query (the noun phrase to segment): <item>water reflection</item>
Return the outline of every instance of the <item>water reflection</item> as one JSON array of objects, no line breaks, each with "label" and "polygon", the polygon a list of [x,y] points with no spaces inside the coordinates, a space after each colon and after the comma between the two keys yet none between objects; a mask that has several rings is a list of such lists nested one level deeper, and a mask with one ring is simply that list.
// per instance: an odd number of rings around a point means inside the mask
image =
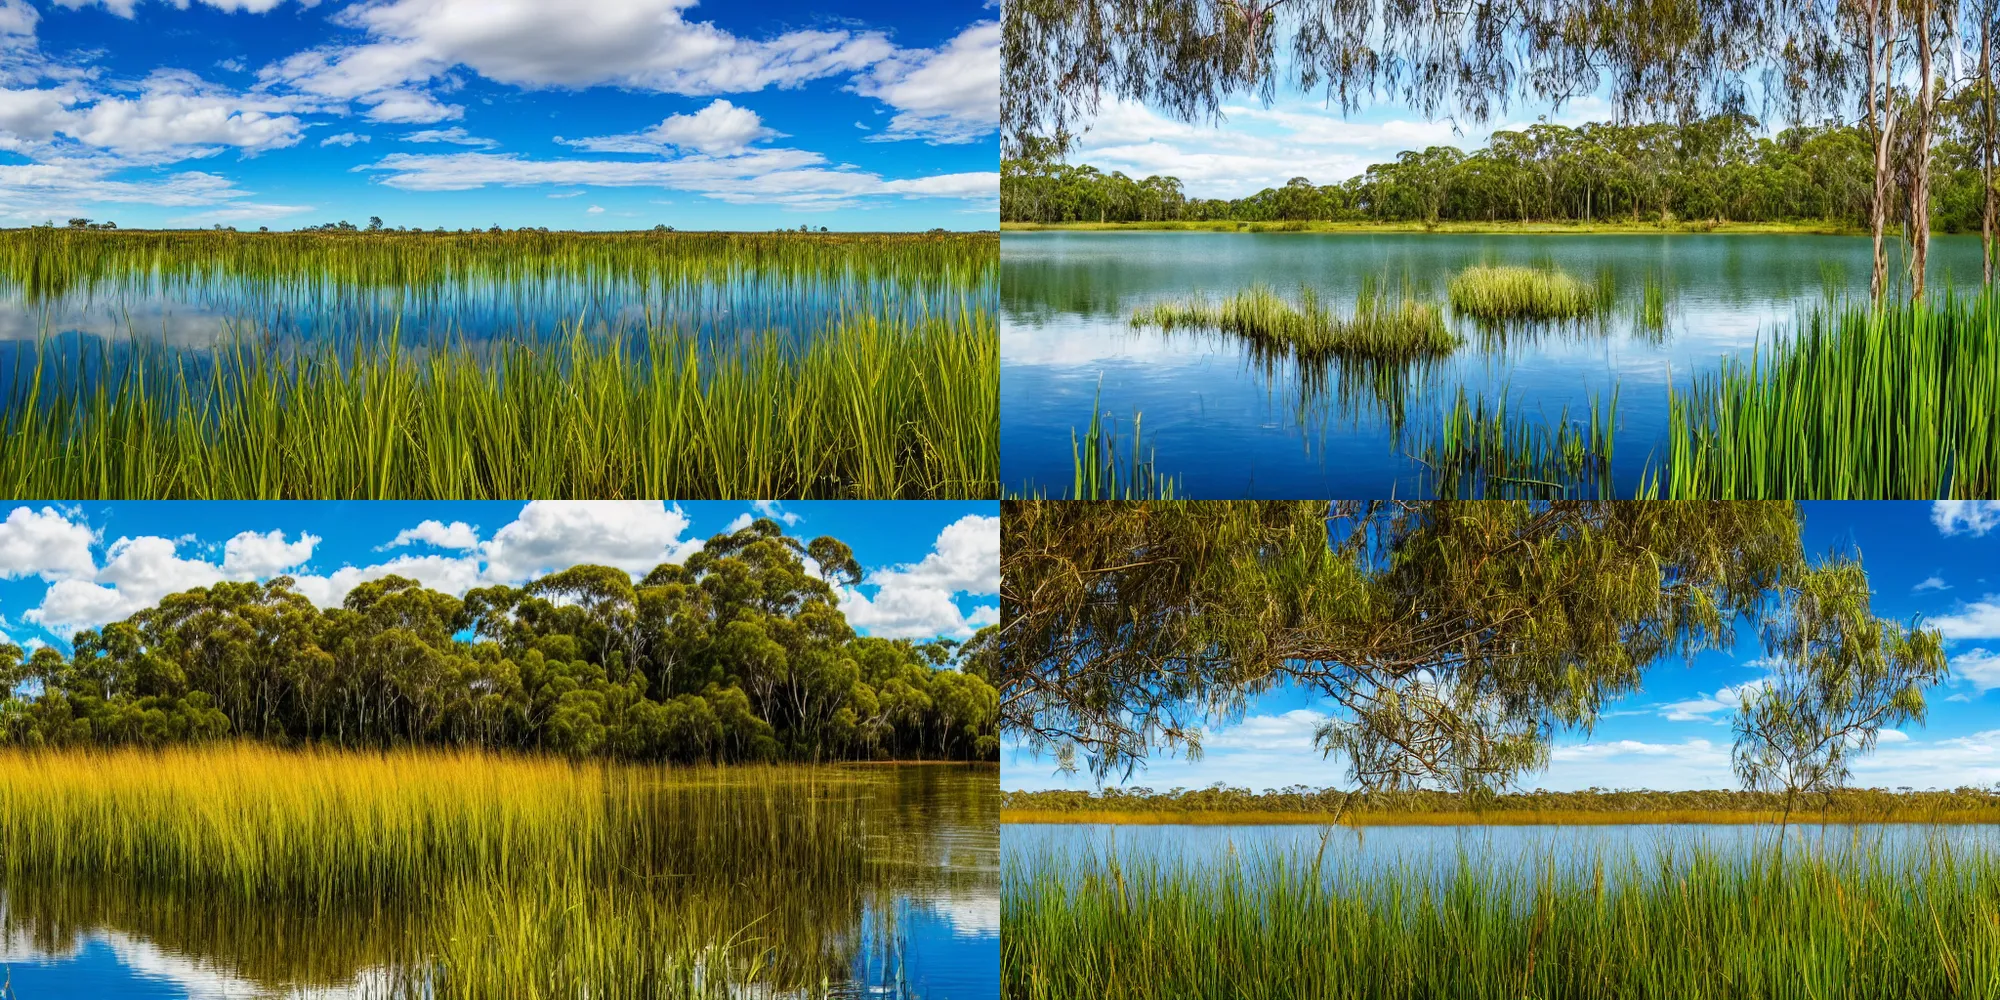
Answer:
[{"label": "water reflection", "polygon": [[[1060,491],[1071,482],[1071,433],[1088,422],[1094,401],[1123,423],[1143,413],[1147,450],[1183,496],[1424,496],[1439,483],[1408,445],[1453,406],[1460,388],[1529,422],[1582,417],[1619,387],[1618,442],[1607,480],[1618,494],[1631,495],[1646,469],[1662,460],[1668,383],[1684,389],[1694,376],[1785,333],[1801,308],[1835,296],[1866,295],[1871,247],[1867,238],[1834,236],[1317,234],[1159,233],[1008,233],[1002,247],[1002,478],[1012,489],[1034,484]],[[1452,275],[1481,263],[1556,268],[1602,288],[1610,307],[1582,322],[1485,324],[1454,315],[1449,321],[1467,343],[1448,358],[1410,369],[1302,363],[1263,352],[1235,337],[1131,327],[1132,311],[1162,299],[1225,296],[1257,283],[1280,289],[1311,287],[1323,301],[1351,301],[1368,281],[1441,302]],[[1968,287],[1980,278],[1978,239],[1953,235],[1934,242],[1932,287]]]},{"label": "water reflection", "polygon": [[[627,833],[614,869],[582,882],[546,871],[522,871],[507,885],[449,885],[418,897],[317,895],[306,905],[120,879],[38,878],[15,872],[0,885],[0,957],[21,1000],[61,996],[194,998],[305,997],[405,1000],[439,994],[484,996],[530,975],[561,995],[607,997],[677,995],[689,986],[736,995],[990,999],[998,997],[999,857],[997,770],[990,766],[843,767],[786,788],[730,786],[727,772],[714,784],[668,783],[616,806]],[[690,977],[670,986],[661,959],[670,954],[695,956]],[[491,980],[469,975],[469,958],[514,965]],[[727,954],[700,950],[730,944]]]}]

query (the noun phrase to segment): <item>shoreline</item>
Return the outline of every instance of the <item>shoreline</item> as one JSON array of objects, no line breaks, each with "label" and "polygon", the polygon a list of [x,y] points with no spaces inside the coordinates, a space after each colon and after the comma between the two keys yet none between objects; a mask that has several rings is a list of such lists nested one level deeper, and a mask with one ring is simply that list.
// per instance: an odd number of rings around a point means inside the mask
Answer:
[{"label": "shoreline", "polygon": [[1001,222],[1001,232],[1213,232],[1260,234],[1283,233],[1424,234],[1453,235],[1799,235],[1866,236],[1869,231],[1833,222],[1759,223],[1674,223],[1663,226],[1657,223],[1497,223],[1443,222],[1428,226],[1417,222],[1297,221],[1203,221],[1038,223],[1034,222]]},{"label": "shoreline", "polygon": [[[1001,809],[1001,824],[1216,825],[1337,825],[1347,827],[1394,826],[1449,826],[1744,825],[1777,824],[1783,815],[1777,811],[1709,810],[1636,812],[1567,810],[1534,811],[1514,810],[1349,815],[1332,824],[1333,814],[1278,811],[1121,812],[1104,810]],[[1922,814],[1899,812],[1873,816],[1848,812],[1829,817],[1811,810],[1794,810],[1790,825],[1967,825],[2000,824],[2000,812],[1977,810]]]}]

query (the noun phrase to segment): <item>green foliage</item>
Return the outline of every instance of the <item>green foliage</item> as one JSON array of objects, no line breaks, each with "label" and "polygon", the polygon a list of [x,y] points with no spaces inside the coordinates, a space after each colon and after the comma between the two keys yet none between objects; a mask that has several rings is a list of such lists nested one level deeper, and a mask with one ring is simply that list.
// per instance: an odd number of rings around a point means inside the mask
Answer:
[{"label": "green foliage", "polygon": [[1435,430],[1421,436],[1412,453],[1436,478],[1435,494],[1468,497],[1475,495],[1546,497],[1586,494],[1605,498],[1614,495],[1610,477],[1617,421],[1618,393],[1603,408],[1593,399],[1588,419],[1580,426],[1570,418],[1566,407],[1552,422],[1534,423],[1510,414],[1505,397],[1490,407],[1484,395],[1471,402],[1462,386],[1456,401]]},{"label": "green foliage", "polygon": [[528,749],[570,756],[691,762],[891,758],[987,759],[996,755],[997,692],[983,677],[954,669],[982,651],[984,641],[920,643],[856,636],[847,624],[831,584],[805,570],[808,551],[836,558],[846,548],[831,538],[804,543],[764,518],[733,534],[717,535],[682,565],[662,564],[635,586],[621,569],[581,565],[520,587],[486,586],[456,598],[395,575],[359,584],[336,609],[320,611],[283,576],[264,583],[226,582],[168,596],[128,619],[76,634],[72,657],[45,647],[23,664],[17,648],[0,644],[0,662],[13,695],[0,703],[0,742],[29,747],[111,744],[159,745],[240,736],[278,743],[371,747],[415,745]]},{"label": "green foliage", "polygon": [[1136,764],[1153,748],[1197,750],[1201,723],[1239,711],[1247,697],[1280,682],[1302,686],[1337,705],[1339,729],[1322,732],[1321,749],[1346,758],[1357,782],[1376,789],[1434,785],[1464,792],[1507,783],[1531,764],[1556,728],[1588,726],[1604,702],[1637,688],[1648,665],[1730,642],[1738,620],[1760,620],[1782,579],[1805,568],[1796,511],[1790,504],[1555,501],[1074,503],[1003,501],[1002,624],[997,637],[1003,729],[1069,766],[1080,752],[1098,773]]},{"label": "green foliage", "polygon": [[[1434,790],[1362,791],[1296,786],[1258,791],[1219,785],[1205,788],[1158,791],[1145,787],[1105,787],[1096,791],[1049,790],[1037,791],[1002,790],[1001,808],[1011,814],[1029,814],[1039,821],[1088,823],[1158,817],[1162,822],[1198,816],[1297,817],[1298,822],[1324,822],[1335,817],[1352,824],[1417,822],[1430,815],[1458,821],[1472,809],[1483,823],[1531,822],[1545,817],[1572,823],[1586,817],[1609,823],[1693,822],[1705,817],[1740,823],[1745,816],[1777,816],[1792,797],[1782,791],[1719,789],[1666,791],[1593,789],[1564,792],[1537,789],[1480,796],[1470,804],[1464,796]],[[1837,788],[1809,800],[1814,816],[1845,822],[2000,822],[2000,788],[1964,787],[1942,791]]]},{"label": "green foliage", "polygon": [[1455,312],[1486,321],[1521,319],[1532,320],[1580,320],[1599,311],[1601,296],[1599,292],[1560,270],[1507,266],[1475,265],[1466,269],[1452,279],[1448,289],[1448,297]]},{"label": "green foliage", "polygon": [[1369,280],[1359,294],[1351,316],[1336,316],[1322,304],[1315,289],[1302,285],[1297,307],[1281,298],[1261,282],[1215,303],[1201,297],[1160,301],[1134,311],[1131,324],[1157,326],[1167,330],[1187,327],[1217,329],[1303,356],[1334,355],[1389,360],[1448,354],[1460,346],[1461,338],[1446,328],[1440,310],[1434,305],[1403,297],[1392,298]]},{"label": "green foliage", "polygon": [[[1001,219],[1011,222],[1142,222],[1236,220],[1251,223],[1286,221],[1541,222],[1810,221],[1865,226],[1872,196],[1873,159],[1870,138],[1858,127],[1833,124],[1787,128],[1774,137],[1763,136],[1755,119],[1726,113],[1684,125],[1593,123],[1574,128],[1546,123],[1494,133],[1484,148],[1468,153],[1449,146],[1408,152],[1337,184],[1315,185],[1306,177],[1235,200],[1189,198],[1176,177],[1137,179],[1053,160],[1003,160],[1001,186]],[[1942,231],[1978,230],[1981,207],[1977,158],[1947,150],[1933,225]]]},{"label": "green foliage", "polygon": [[1001,994],[1010,1000],[1200,998],[1243,1000],[1342,997],[1358,1000],[1619,1000],[1672,997],[1693,1000],[1906,1000],[1954,996],[1993,997],[2000,977],[1993,927],[2000,922],[2000,856],[1933,842],[1899,852],[1858,844],[1780,859],[1765,852],[1729,855],[1670,843],[1620,856],[1540,854],[1502,866],[1465,854],[1439,871],[1409,862],[1371,869],[1303,854],[1253,850],[1204,863],[1111,853],[1009,857],[1003,867]]}]

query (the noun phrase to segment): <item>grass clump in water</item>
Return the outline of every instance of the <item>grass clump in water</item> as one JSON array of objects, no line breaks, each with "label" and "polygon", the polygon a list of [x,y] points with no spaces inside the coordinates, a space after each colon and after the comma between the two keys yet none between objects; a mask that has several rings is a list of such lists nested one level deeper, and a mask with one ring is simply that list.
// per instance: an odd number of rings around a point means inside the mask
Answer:
[{"label": "grass clump in water", "polygon": [[1958,996],[1992,997],[2000,980],[2000,857],[1934,843],[1891,854],[1879,846],[1723,855],[1692,845],[1613,857],[1544,854],[1499,867],[1464,855],[1441,870],[1400,862],[1374,869],[1337,861],[1339,841],[1328,854],[1249,851],[1212,862],[1045,851],[1007,859],[1002,874],[1002,995],[1010,1000],[1105,999],[1283,1000],[1333,996],[1351,1000],[1638,1000],[1914,1000]]},{"label": "grass clump in water", "polygon": [[1324,304],[1316,290],[1302,285],[1296,306],[1260,283],[1217,302],[1201,297],[1159,302],[1133,312],[1132,325],[1157,326],[1167,330],[1183,328],[1216,328],[1267,346],[1281,345],[1301,356],[1331,355],[1396,359],[1449,354],[1461,344],[1461,338],[1446,327],[1438,307],[1405,295],[1391,296],[1370,281],[1364,283],[1351,316],[1338,316]]},{"label": "grass clump in water", "polygon": [[1597,289],[1560,270],[1511,266],[1476,265],[1459,273],[1448,286],[1448,298],[1455,311],[1485,321],[1517,319],[1532,320],[1575,320],[1596,314],[1604,298]]},{"label": "grass clump in water", "polygon": [[1527,420],[1509,412],[1505,398],[1490,406],[1483,396],[1472,402],[1462,386],[1454,406],[1445,413],[1436,430],[1425,435],[1413,454],[1437,478],[1437,495],[1565,496],[1580,492],[1609,497],[1614,490],[1610,479],[1618,400],[1616,388],[1607,406],[1592,400],[1587,421],[1572,421],[1566,407],[1553,422]]},{"label": "grass clump in water", "polygon": [[2000,487],[2000,299],[1991,291],[1970,299],[1946,296],[1931,301],[1876,309],[1860,304],[1824,303],[1807,308],[1794,335],[1758,351],[1747,362],[1725,361],[1717,372],[1697,378],[1688,393],[1670,394],[1664,493],[1673,498],[1789,499],[1927,499],[1993,496]]}]

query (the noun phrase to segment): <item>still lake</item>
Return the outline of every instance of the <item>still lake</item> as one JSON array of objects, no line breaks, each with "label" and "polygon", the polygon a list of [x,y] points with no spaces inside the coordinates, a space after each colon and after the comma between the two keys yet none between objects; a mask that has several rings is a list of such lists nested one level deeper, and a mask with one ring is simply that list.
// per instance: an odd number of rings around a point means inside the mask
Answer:
[{"label": "still lake", "polygon": [[[1682,856],[1697,848],[1727,858],[1771,849],[1778,831],[1774,825],[1682,824],[1623,824],[1617,825],[1367,826],[1335,829],[1326,841],[1325,869],[1363,876],[1390,868],[1446,875],[1457,870],[1462,858],[1475,867],[1522,872],[1547,863],[1587,870],[1600,858],[1615,873],[1617,863],[1631,856],[1648,863],[1669,849]],[[1033,867],[1038,860],[1095,858],[1154,859],[1200,871],[1278,854],[1309,863],[1319,854],[1327,828],[1310,824],[1160,825],[1079,823],[1075,824],[1006,824],[1000,837],[1004,864]],[[1788,844],[1836,850],[1858,847],[1891,858],[1921,858],[1923,846],[1938,840],[1957,850],[2000,853],[2000,825],[1925,826],[1905,824],[1821,825],[1795,822],[1786,833]]]},{"label": "still lake", "polygon": [[[1082,436],[1094,403],[1128,445],[1135,413],[1142,417],[1143,450],[1188,498],[1412,498],[1434,492],[1411,444],[1459,398],[1508,401],[1510,416],[1579,422],[1618,388],[1613,491],[1628,496],[1663,451],[1668,382],[1681,392],[1693,378],[1784,334],[1800,309],[1834,296],[1867,296],[1871,248],[1867,237],[1790,235],[1504,235],[1134,232],[1009,232],[1001,240],[1002,483],[1061,497],[1072,483],[1072,434]],[[1615,305],[1603,319],[1563,327],[1529,324],[1487,329],[1447,312],[1447,321],[1467,341],[1452,356],[1383,375],[1260,357],[1239,338],[1213,332],[1168,332],[1130,325],[1134,308],[1195,293],[1216,300],[1260,282],[1295,302],[1301,286],[1311,287],[1339,313],[1351,311],[1365,280],[1442,304],[1450,278],[1476,263],[1558,267],[1583,281],[1615,288]],[[1934,238],[1929,281],[1934,290],[1975,287],[1981,278],[1977,236]],[[1647,329],[1638,306],[1649,276],[1667,292],[1664,329]]]},{"label": "still lake", "polygon": [[[49,886],[16,880],[6,885],[0,916],[0,964],[17,1000],[65,997],[224,1000],[268,997],[369,1000],[425,995],[423,938],[432,914],[332,904],[315,913],[275,906],[248,909],[117,882]],[[784,899],[736,899],[745,914],[767,914],[744,933],[763,933],[795,952],[814,949],[841,958],[847,974],[828,983],[827,996],[924,1000],[996,1000],[999,953],[999,850],[997,769],[990,766],[919,765],[839,768],[841,786],[858,800],[864,821],[858,845],[870,874],[866,885],[845,887],[853,897],[826,898],[828,882],[798,872]],[[770,832],[734,828],[677,832],[687,843],[726,843]]]}]

